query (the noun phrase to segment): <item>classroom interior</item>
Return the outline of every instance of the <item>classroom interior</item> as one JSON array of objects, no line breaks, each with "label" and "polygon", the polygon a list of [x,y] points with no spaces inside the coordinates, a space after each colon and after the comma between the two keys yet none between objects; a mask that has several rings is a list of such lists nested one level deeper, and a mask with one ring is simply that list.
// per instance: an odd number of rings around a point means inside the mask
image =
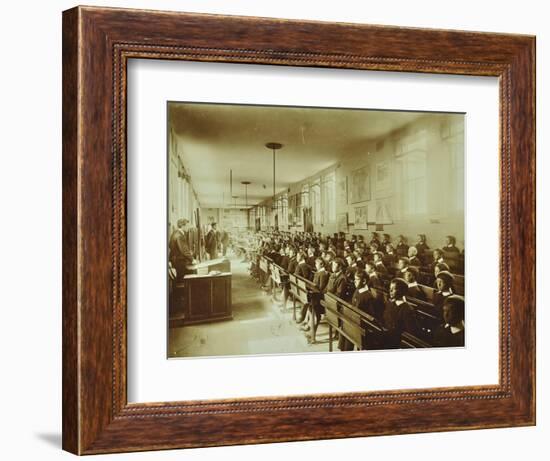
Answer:
[{"label": "classroom interior", "polygon": [[[342,352],[382,349],[464,346],[464,181],[464,114],[354,109],[169,102],[167,134],[168,190],[168,313],[168,358],[212,357],[270,354]],[[321,287],[316,273],[326,271],[329,285]],[[396,318],[408,318],[394,338]],[[306,273],[295,268],[304,262]],[[342,290],[334,288],[342,277]]]}]

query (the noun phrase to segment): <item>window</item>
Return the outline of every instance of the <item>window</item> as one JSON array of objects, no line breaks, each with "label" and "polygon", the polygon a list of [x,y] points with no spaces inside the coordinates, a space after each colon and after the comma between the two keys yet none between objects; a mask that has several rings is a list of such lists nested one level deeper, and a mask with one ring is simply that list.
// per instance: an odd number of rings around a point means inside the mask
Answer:
[{"label": "window", "polygon": [[321,182],[320,178],[311,184],[310,191],[310,202],[312,209],[312,219],[314,224],[321,224]]},{"label": "window", "polygon": [[426,161],[426,151],[414,151],[403,155],[400,159],[402,167],[402,196],[403,210],[406,215],[418,215],[427,213]]},{"label": "window", "polygon": [[322,203],[323,217],[322,219],[323,223],[328,222],[336,222],[336,183],[335,172],[333,171],[323,177],[322,186]]},{"label": "window", "polygon": [[450,184],[452,193],[450,195],[453,199],[452,207],[457,211],[464,211],[464,183],[465,179],[464,172],[464,147],[463,142],[455,142],[451,144],[450,159],[451,166],[450,171]]}]

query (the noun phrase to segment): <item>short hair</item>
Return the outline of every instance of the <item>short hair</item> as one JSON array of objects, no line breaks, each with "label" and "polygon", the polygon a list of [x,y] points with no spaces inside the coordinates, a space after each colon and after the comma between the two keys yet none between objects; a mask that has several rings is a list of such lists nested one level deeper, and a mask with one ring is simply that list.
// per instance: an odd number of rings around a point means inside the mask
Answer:
[{"label": "short hair", "polygon": [[443,255],[443,253],[442,249],[438,248],[435,248],[433,251],[433,253],[436,253],[437,252]]},{"label": "short hair", "polygon": [[315,263],[319,262],[320,263],[323,265],[325,264],[325,261],[321,258],[323,257],[318,257],[315,259]]},{"label": "short hair", "polygon": [[406,266],[409,266],[410,262],[408,258],[403,256],[398,258],[398,261],[402,261],[406,263]]},{"label": "short hair", "polygon": [[444,281],[448,287],[453,287],[454,283],[454,278],[452,274],[448,271],[443,270],[445,271],[440,271],[436,277],[436,279],[438,278]]},{"label": "short hair", "polygon": [[445,263],[437,263],[434,267],[434,271],[436,267],[439,271],[445,271],[450,272],[450,270],[449,266]]},{"label": "short hair", "polygon": [[369,277],[367,273],[363,270],[357,270],[354,275],[354,279],[355,278],[359,279],[364,282],[369,279]]},{"label": "short hair", "polygon": [[390,239],[390,235],[386,233],[382,235],[384,236],[383,237],[388,239],[389,240]]},{"label": "short hair", "polygon": [[344,261],[340,258],[336,258],[331,262],[338,264],[339,269],[342,269],[345,265]]},{"label": "short hair", "polygon": [[413,275],[414,280],[417,280],[419,274],[419,270],[416,267],[412,266],[408,266],[405,272],[409,273]]},{"label": "short hair", "polygon": [[178,228],[183,226],[189,223],[189,220],[184,218],[180,218],[182,219],[178,219],[177,224],[177,226]]},{"label": "short hair", "polygon": [[396,296],[398,297],[402,297],[406,295],[407,294],[408,286],[407,282],[404,279],[400,278],[393,278],[390,283],[395,284],[396,289],[397,293]]},{"label": "short hair", "polygon": [[366,272],[375,271],[375,268],[373,263],[367,262],[365,264],[365,270],[368,271]]},{"label": "short hair", "polygon": [[449,240],[454,246],[456,243],[456,239],[455,237],[451,235],[447,235],[446,238],[449,239]]},{"label": "short hair", "polygon": [[384,254],[381,252],[378,251],[373,254],[374,257],[378,256],[379,258],[383,260]]},{"label": "short hair", "polygon": [[356,261],[356,267],[359,269],[364,270],[365,268],[365,264],[363,260],[361,259]]},{"label": "short hair", "polygon": [[443,305],[451,308],[452,312],[452,316],[454,320],[459,321],[463,321],[465,317],[464,304],[464,297],[457,295],[451,295],[445,299]]}]

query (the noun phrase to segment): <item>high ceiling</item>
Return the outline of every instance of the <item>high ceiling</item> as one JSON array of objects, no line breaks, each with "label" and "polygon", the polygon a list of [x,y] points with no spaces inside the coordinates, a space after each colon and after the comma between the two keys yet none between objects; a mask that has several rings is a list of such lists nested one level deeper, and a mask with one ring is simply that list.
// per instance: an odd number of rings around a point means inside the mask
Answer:
[{"label": "high ceiling", "polygon": [[245,188],[240,181],[250,181],[248,188],[248,206],[254,205],[273,195],[273,153],[264,146],[268,142],[280,142],[284,147],[276,153],[276,193],[281,192],[289,186],[337,163],[352,152],[357,152],[367,141],[381,137],[409,123],[419,117],[420,113],[341,109],[189,103],[169,103],[169,125],[177,137],[180,154],[190,176],[202,207],[227,207],[234,204],[230,191],[230,170],[233,171],[233,196],[238,196],[236,203],[241,207],[245,205]]}]

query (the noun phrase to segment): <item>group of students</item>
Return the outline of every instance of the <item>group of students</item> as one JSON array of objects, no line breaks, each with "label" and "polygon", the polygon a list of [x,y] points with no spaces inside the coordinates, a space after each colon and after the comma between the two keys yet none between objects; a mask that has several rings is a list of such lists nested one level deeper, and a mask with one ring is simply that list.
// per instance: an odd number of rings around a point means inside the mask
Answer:
[{"label": "group of students", "polygon": [[[393,245],[389,234],[384,234],[381,242],[377,233],[373,233],[368,243],[360,236],[353,236],[348,240],[344,235],[338,234],[328,237],[313,233],[288,233],[276,232],[257,234],[259,253],[267,256],[285,271],[310,280],[321,293],[331,293],[370,314],[385,330],[383,349],[400,348],[401,336],[404,331],[415,332],[418,328],[415,312],[408,300],[428,301],[418,282],[420,270],[433,274],[434,295],[432,300],[433,312],[440,320],[441,325],[434,331],[431,343],[435,346],[464,346],[464,298],[454,292],[454,277],[444,259],[445,253],[460,254],[454,236],[446,236],[445,251],[438,249],[433,252],[433,260],[427,261],[425,256],[429,248],[424,234],[419,234],[416,245],[408,246],[405,236],[399,236],[397,244]],[[316,336],[310,329],[316,330],[324,310],[322,305],[306,305],[302,307],[298,322],[309,338]],[[351,350],[353,346],[346,338],[339,336],[339,346],[340,350]]]}]

